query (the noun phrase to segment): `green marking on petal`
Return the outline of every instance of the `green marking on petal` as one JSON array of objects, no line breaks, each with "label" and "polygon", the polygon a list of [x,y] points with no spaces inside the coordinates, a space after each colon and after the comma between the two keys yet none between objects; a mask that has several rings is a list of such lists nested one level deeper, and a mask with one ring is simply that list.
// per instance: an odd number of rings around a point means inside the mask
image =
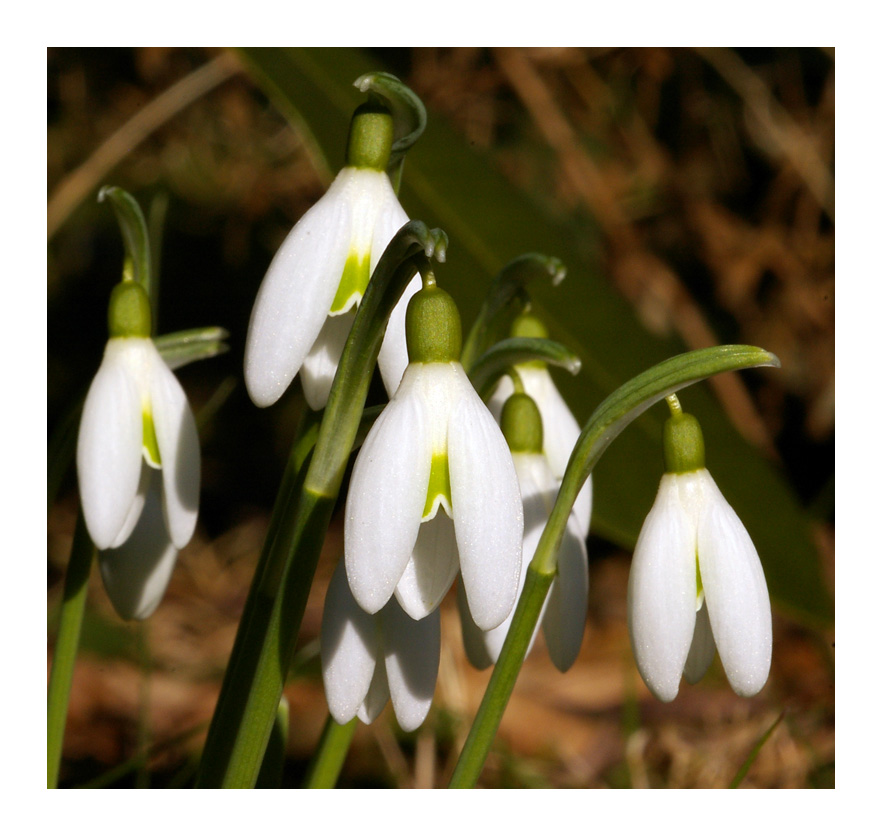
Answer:
[{"label": "green marking on petal", "polygon": [[426,501],[423,512],[423,520],[431,519],[437,509],[437,505],[442,502],[450,512],[451,507],[451,491],[448,458],[446,453],[433,453]]},{"label": "green marking on petal", "polygon": [[702,582],[698,557],[698,552],[696,558],[696,587],[697,589],[696,606],[697,613],[701,608],[704,601],[704,590]]},{"label": "green marking on petal", "polygon": [[356,253],[350,253],[348,258],[334,299],[330,311],[331,315],[342,314],[359,303],[366,289],[369,279],[370,254],[361,255]]},{"label": "green marking on petal", "polygon": [[161,469],[161,459],[152,414],[147,410],[142,411],[143,425],[143,453],[147,464],[154,468]]}]

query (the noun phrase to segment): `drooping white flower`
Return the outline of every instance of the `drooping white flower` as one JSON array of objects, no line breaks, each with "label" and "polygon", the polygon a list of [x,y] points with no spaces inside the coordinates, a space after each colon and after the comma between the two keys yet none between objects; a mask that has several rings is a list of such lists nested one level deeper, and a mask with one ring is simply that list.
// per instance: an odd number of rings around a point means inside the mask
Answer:
[{"label": "drooping white flower", "polygon": [[[457,360],[460,348],[459,317],[452,299],[438,288],[419,292],[408,307],[408,340],[411,361],[393,398],[372,427],[355,462],[346,508],[345,533],[345,561],[349,583],[358,604],[369,613],[377,613],[394,593],[405,612],[415,619],[422,619],[436,608],[460,570],[473,619],[484,630],[500,624],[514,605],[520,571],[523,519],[516,474],[506,441]],[[449,316],[457,320],[441,350],[434,349],[439,320]],[[426,330],[414,325],[424,307],[437,304],[443,309],[430,311]]]},{"label": "drooping white flower", "polygon": [[[109,339],[103,361],[90,387],[82,412],[77,449],[78,478],[83,512],[90,536],[98,549],[115,551],[102,561],[113,570],[102,570],[110,581],[107,589],[119,612],[127,618],[146,618],[160,600],[175,561],[169,556],[189,542],[197,520],[200,477],[200,453],[195,421],[181,386],[149,337],[127,336]],[[147,558],[139,546],[147,546]]]},{"label": "drooping white flower", "polygon": [[[550,658],[562,673],[570,668],[577,657],[582,641],[586,619],[589,580],[585,536],[576,514],[571,512],[557,558],[558,573],[553,581],[528,649],[529,654],[541,624]],[[524,512],[524,535],[519,595],[524,585],[528,567],[550,515],[558,490],[558,483],[553,474],[544,453],[513,451],[512,455],[520,487]],[[499,626],[489,631],[481,631],[471,618],[462,596],[458,595],[464,643],[469,661],[481,670],[497,662],[515,610]]]},{"label": "drooping white flower", "polygon": [[628,620],[632,645],[639,671],[654,696],[668,702],[676,697],[682,673],[692,683],[703,677],[717,649],[727,677],[737,695],[752,696],[764,686],[769,673],[772,645],[771,609],[760,559],[747,531],[705,468],[683,473],[666,473],[662,478],[656,499],[643,525],[634,553],[628,588]]},{"label": "drooping white flower", "polygon": [[320,648],[324,686],[330,713],[337,723],[345,724],[357,716],[363,723],[372,724],[391,697],[396,717],[403,730],[412,731],[422,723],[430,708],[437,678],[440,652],[440,618],[438,610],[419,621],[412,620],[393,598],[375,614],[369,614],[360,608],[349,589],[343,562],[339,562],[332,577],[326,597],[320,639]]},{"label": "drooping white flower", "polygon": [[[539,409],[543,424],[543,450],[554,475],[560,484],[571,454],[581,432],[581,428],[555,385],[546,364],[536,362],[517,365],[515,368],[521,380],[525,392],[533,398]],[[588,536],[592,506],[592,479],[589,475],[574,504],[574,511],[581,526],[584,538]],[[503,406],[514,390],[511,379],[507,376],[502,376],[487,404],[495,417],[499,422]]]},{"label": "drooping white flower", "polygon": [[[388,243],[408,219],[384,170],[388,160],[392,126],[377,114],[357,115],[353,123],[348,158],[352,163],[341,170],[324,196],[295,225],[276,254],[261,285],[251,315],[245,347],[245,380],[250,397],[259,407],[275,403],[300,371],[306,400],[312,409],[324,408],[352,322],[371,275]],[[421,287],[417,278],[409,286],[390,321],[378,361],[385,386],[393,394],[408,362],[404,331],[404,314],[408,299]],[[371,144],[372,131],[389,129],[388,143]],[[368,143],[366,153],[359,152],[359,137]]]}]

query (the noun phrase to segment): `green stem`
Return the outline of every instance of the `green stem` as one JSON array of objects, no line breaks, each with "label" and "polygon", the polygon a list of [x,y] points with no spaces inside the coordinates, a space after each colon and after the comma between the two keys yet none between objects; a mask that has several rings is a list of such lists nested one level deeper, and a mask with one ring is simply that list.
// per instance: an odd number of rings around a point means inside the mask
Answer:
[{"label": "green stem", "polygon": [[432,253],[443,260],[446,237],[439,231],[431,231],[421,222],[409,222],[396,234],[377,265],[358,310],[340,362],[303,482],[299,478],[283,507],[282,520],[271,547],[273,558],[260,575],[256,574],[249,597],[253,610],[240,626],[197,776],[197,787],[254,787],[272,728],[322,546],[352,446],[357,439],[371,375],[390,314],[411,278]]},{"label": "green stem", "polygon": [[345,725],[339,724],[329,715],[322,733],[320,741],[309,768],[304,784],[304,789],[330,789],[335,787],[358,723],[358,719],[354,718]]},{"label": "green stem", "polygon": [[89,537],[82,513],[77,519],[70,559],[67,570],[59,625],[48,688],[47,713],[48,788],[57,788],[60,769],[67,713],[75,661],[79,643],[85,607],[89,574],[96,551]]},{"label": "green stem", "polygon": [[676,391],[714,374],[759,366],[779,366],[776,356],[758,348],[749,346],[722,346],[682,354],[658,364],[624,384],[600,404],[583,429],[573,451],[551,513],[528,569],[527,579],[496,666],[452,777],[450,787],[462,788],[475,786],[510,697],[528,645],[537,623],[542,606],[557,570],[557,556],[572,506],[583,484],[607,447],[634,419],[654,404]]}]

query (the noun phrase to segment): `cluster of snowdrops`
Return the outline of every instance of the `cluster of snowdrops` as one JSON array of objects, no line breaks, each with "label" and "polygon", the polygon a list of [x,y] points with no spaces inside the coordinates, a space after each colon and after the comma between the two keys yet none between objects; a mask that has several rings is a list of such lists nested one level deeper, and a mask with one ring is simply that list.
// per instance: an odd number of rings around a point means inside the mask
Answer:
[{"label": "cluster of snowdrops", "polygon": [[[558,260],[532,255],[517,258],[492,282],[487,301],[464,341],[458,310],[432,263],[443,261],[446,235],[410,219],[396,191],[406,150],[417,140],[424,115],[415,95],[394,78],[377,72],[355,82],[368,100],[353,113],[345,165],[321,200],[300,219],[277,252],[257,293],[246,340],[244,377],[251,400],[263,409],[277,402],[297,377],[320,427],[317,448],[299,459],[287,494],[299,497],[317,484],[312,471],[327,460],[321,434],[336,434],[343,449],[317,497],[334,496],[349,449],[358,448],[346,499],[343,555],[329,584],[321,631],[322,674],[330,715],[337,725],[373,722],[389,701],[403,730],[415,730],[426,718],[434,694],[440,650],[439,604],[455,585],[466,653],[473,665],[518,668],[541,626],[553,664],[565,672],[576,660],[584,635],[589,577],[586,547],[592,508],[591,468],[615,435],[643,409],[665,398],[671,411],[662,440],[666,469],[634,552],[628,592],[629,631],[639,672],[654,695],[668,702],[676,696],[682,677],[697,682],[717,654],[736,693],[753,696],[767,682],[772,644],[770,606],[763,570],[751,538],[705,468],[702,432],[696,419],[681,409],[675,390],[716,372],[776,363],[774,356],[752,347],[723,347],[673,358],[616,392],[581,429],[551,379],[549,364],[579,370],[578,360],[553,340],[531,306],[527,284],[539,275],[558,283],[564,272]],[[131,268],[110,295],[108,347],[84,404],[76,453],[82,511],[110,599],[122,618],[146,619],[161,601],[179,551],[190,541],[198,516],[200,463],[198,431],[185,394],[152,336],[150,294]],[[304,499],[283,503],[278,531],[290,523],[292,552],[314,517]],[[273,620],[246,613],[237,645],[259,647]],[[390,401],[380,412],[363,410],[375,359]],[[492,681],[487,699],[491,738],[512,685]],[[235,715],[235,685],[226,683],[218,708]],[[284,580],[266,596],[278,612]],[[224,771],[206,782],[232,781]],[[268,583],[259,567],[254,586]],[[218,721],[208,738],[223,736]],[[262,677],[259,662],[246,675]]]}]

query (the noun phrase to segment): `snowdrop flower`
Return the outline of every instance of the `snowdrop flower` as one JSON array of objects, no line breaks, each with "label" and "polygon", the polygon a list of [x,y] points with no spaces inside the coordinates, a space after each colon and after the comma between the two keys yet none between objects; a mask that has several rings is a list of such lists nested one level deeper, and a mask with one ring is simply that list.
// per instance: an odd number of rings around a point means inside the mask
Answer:
[{"label": "snowdrop flower", "polygon": [[461,332],[456,305],[447,293],[428,283],[410,302],[407,313],[407,338],[411,361],[393,398],[371,429],[355,463],[346,507],[345,530],[345,561],[348,580],[355,599],[369,614],[378,612],[394,593],[403,610],[414,619],[423,619],[437,607],[460,570],[469,607],[477,626],[487,630],[500,624],[514,605],[520,572],[523,519],[516,473],[505,439],[459,363]]},{"label": "snowdrop flower", "polygon": [[[283,394],[299,371],[308,405],[317,411],[325,406],[342,352],[359,304],[375,266],[395,233],[408,221],[385,171],[392,141],[392,116],[368,104],[356,110],[351,127],[346,165],[326,193],[295,225],[277,252],[260,287],[250,319],[245,350],[245,378],[248,391],[256,406],[270,406]],[[379,357],[381,374],[388,392],[394,392],[408,363],[403,324],[407,299],[421,287],[416,276],[393,313]]]},{"label": "snowdrop flower", "polygon": [[[502,427],[511,450],[521,492],[524,516],[524,528],[522,564],[519,592],[523,589],[529,564],[548,520],[558,492],[559,485],[542,450],[543,427],[536,404],[527,394],[516,393],[507,400],[502,412]],[[558,573],[553,581],[528,650],[528,654],[541,624],[550,658],[561,672],[568,670],[576,659],[582,642],[587,612],[588,572],[586,543],[581,524],[572,510],[558,555]],[[480,631],[470,617],[463,597],[458,595],[464,643],[469,660],[477,668],[484,669],[497,661],[515,610],[499,626],[489,631]]]},{"label": "snowdrop flower", "polygon": [[112,293],[109,318],[111,335],[100,367],[87,394],[80,424],[77,449],[77,468],[83,514],[91,539],[101,552],[102,575],[112,601],[123,618],[147,618],[160,601],[172,571],[177,550],[187,545],[193,533],[197,517],[200,476],[200,453],[195,422],[183,390],[149,337],[149,302],[143,288],[133,281],[121,282]]},{"label": "snowdrop flower", "polygon": [[333,575],[326,597],[320,637],[320,646],[323,680],[330,713],[336,722],[345,724],[357,716],[363,723],[371,724],[391,698],[396,717],[403,730],[412,731],[422,723],[430,708],[437,678],[440,652],[440,617],[438,610],[419,621],[412,620],[393,598],[375,614],[369,614],[360,608],[349,589],[343,562],[339,562]]},{"label": "snowdrop flower", "polygon": [[[543,450],[557,482],[561,483],[569,458],[582,430],[554,383],[546,364],[540,360],[515,366],[525,393],[532,397],[539,409],[542,418],[543,432]],[[584,539],[588,536],[592,504],[592,481],[590,475],[581,490],[574,505],[574,512],[581,525]],[[517,318],[512,328],[511,336],[548,338],[548,332],[543,324],[531,314],[526,313]],[[503,375],[488,402],[489,408],[499,423],[504,403],[514,391],[511,378]]]},{"label": "snowdrop flower", "polygon": [[708,669],[717,647],[728,680],[737,695],[754,696],[766,682],[770,666],[772,643],[771,610],[765,578],[758,554],[745,528],[704,467],[704,445],[697,420],[678,411],[666,422],[665,439],[666,467],[655,502],[644,523],[635,549],[628,588],[628,620],[632,646],[640,673],[653,694],[662,701],[671,701],[677,694],[682,673],[690,683],[697,682]]}]

